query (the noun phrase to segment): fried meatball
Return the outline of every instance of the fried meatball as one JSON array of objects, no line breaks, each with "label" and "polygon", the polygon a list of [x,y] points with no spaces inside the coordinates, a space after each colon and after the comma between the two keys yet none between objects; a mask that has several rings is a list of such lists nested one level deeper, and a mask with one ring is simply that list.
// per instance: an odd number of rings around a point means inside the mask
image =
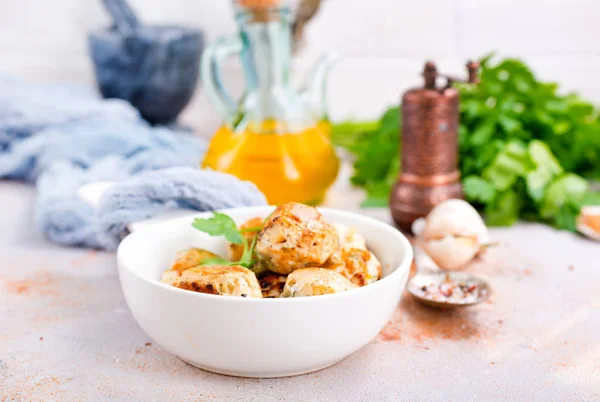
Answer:
[{"label": "fried meatball", "polygon": [[280,297],[297,297],[314,296],[346,291],[356,287],[346,278],[333,270],[322,268],[306,268],[296,270],[288,275],[283,292]]},{"label": "fried meatball", "polygon": [[259,279],[260,284],[262,292],[264,298],[277,298],[282,294],[287,277],[284,275],[269,273]]},{"label": "fried meatball", "polygon": [[325,221],[322,215],[316,208],[298,203],[288,203],[278,207],[268,219],[262,231],[259,233],[255,249],[257,255],[267,269],[273,272],[285,275],[301,268],[320,266],[339,248],[339,237],[334,227]]},{"label": "fried meatball", "polygon": [[323,267],[336,271],[352,282],[355,286],[364,286],[372,283],[378,280],[381,274],[381,264],[375,255],[365,248],[346,247],[342,247],[342,249],[334,254],[325,264]]},{"label": "fried meatball", "polygon": [[252,298],[262,298],[261,290],[257,278],[253,272],[241,266],[200,266],[183,271],[177,287],[184,289],[202,293],[247,297]]},{"label": "fried meatball", "polygon": [[350,247],[357,248],[366,249],[366,241],[364,237],[358,233],[354,228],[339,224],[334,222],[334,226],[340,238],[340,247]]},{"label": "fried meatball", "polygon": [[209,251],[203,249],[195,248],[191,248],[189,249],[183,250],[177,253],[177,258],[175,264],[170,268],[181,273],[186,270],[195,267],[199,265],[203,262],[211,258],[218,258],[219,256]]},{"label": "fried meatball", "polygon": [[[243,244],[237,244],[231,243],[229,247],[230,253],[230,257],[232,261],[239,261],[242,257],[244,246],[243,248]],[[255,228],[262,228],[264,219],[257,217],[249,220],[243,224],[239,228],[240,230],[244,229]],[[255,237],[258,235],[259,231],[251,231],[243,232],[243,236],[245,241],[250,245]],[[257,259],[254,253],[253,255],[253,259]]]},{"label": "fried meatball", "polygon": [[161,280],[162,283],[173,286],[177,286],[179,283],[181,275],[181,272],[180,272],[176,270],[168,270],[163,273]]}]

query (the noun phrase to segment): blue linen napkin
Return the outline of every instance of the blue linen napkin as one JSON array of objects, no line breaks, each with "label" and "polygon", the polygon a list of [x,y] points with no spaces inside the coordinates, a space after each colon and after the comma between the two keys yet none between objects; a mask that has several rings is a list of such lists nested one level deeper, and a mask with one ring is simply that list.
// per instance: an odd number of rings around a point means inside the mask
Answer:
[{"label": "blue linen napkin", "polygon": [[17,140],[29,137],[44,128],[96,118],[108,118],[119,121],[140,122],[141,118],[135,109],[126,102],[118,99],[106,100],[101,99],[92,88],[70,84],[40,84],[32,83],[10,76],[0,75],[0,140],[0,151],[7,149]]},{"label": "blue linen napkin", "polygon": [[132,222],[148,219],[164,211],[174,209],[192,209],[200,211],[205,211],[238,206],[266,205],[266,200],[263,194],[259,192],[255,185],[249,182],[240,180],[231,175],[212,171],[178,167],[146,172],[116,185],[104,194],[99,205],[100,242],[106,249],[114,249],[123,237],[128,234],[127,225]]},{"label": "blue linen napkin", "polygon": [[[202,211],[229,207],[267,204],[265,198],[254,185],[221,173],[196,169],[206,147],[206,143],[187,132],[164,127],[152,127],[143,120],[132,106],[120,100],[102,100],[93,92],[76,86],[35,85],[19,80],[0,76],[0,155],[0,178],[34,181],[38,192],[36,203],[36,223],[50,240],[64,245],[114,249],[128,224],[142,218],[148,218],[161,211],[184,206]],[[77,188],[92,181],[124,181],[109,192],[106,202],[102,202],[99,214],[77,196]],[[164,169],[172,167],[184,167],[187,169]]]}]

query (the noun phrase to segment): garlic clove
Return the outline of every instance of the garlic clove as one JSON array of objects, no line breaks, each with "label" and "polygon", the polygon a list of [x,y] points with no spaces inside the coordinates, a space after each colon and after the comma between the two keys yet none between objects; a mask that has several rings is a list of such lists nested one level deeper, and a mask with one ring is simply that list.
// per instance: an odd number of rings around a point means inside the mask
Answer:
[{"label": "garlic clove", "polygon": [[600,241],[600,205],[595,205],[593,206],[585,206],[581,208],[580,214],[577,218],[576,225],[578,231],[584,235],[596,241]]},{"label": "garlic clove", "polygon": [[480,244],[476,236],[456,236],[448,234],[441,238],[435,239],[430,239],[423,242],[422,246],[424,250],[429,256],[440,268],[448,270],[454,270],[462,268],[476,256],[480,248]]},{"label": "garlic clove", "polygon": [[425,228],[427,222],[425,218],[419,218],[415,220],[411,226],[411,230],[414,235],[418,237],[422,234]]},{"label": "garlic clove", "polygon": [[469,237],[475,236],[479,244],[485,244],[489,243],[489,236],[487,228],[483,220],[475,208],[465,201],[458,199],[450,199],[439,204],[430,212],[426,218],[426,222],[421,233],[424,240],[433,239],[439,239],[449,234],[460,237],[464,236]]},{"label": "garlic clove", "polygon": [[478,212],[466,201],[458,199],[449,199],[435,206],[425,219],[415,220],[412,229],[423,249],[441,269],[453,270],[462,268],[481,252],[483,245],[489,244],[489,234],[484,222]]}]

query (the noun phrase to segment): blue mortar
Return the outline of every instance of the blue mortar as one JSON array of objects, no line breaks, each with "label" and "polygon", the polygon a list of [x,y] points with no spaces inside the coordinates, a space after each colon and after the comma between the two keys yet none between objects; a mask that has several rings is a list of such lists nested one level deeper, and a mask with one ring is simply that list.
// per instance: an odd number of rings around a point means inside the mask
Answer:
[{"label": "blue mortar", "polygon": [[143,118],[154,124],[168,124],[173,122],[188,103],[194,93],[198,80],[200,59],[204,44],[202,31],[175,26],[150,26],[142,25],[135,29],[124,32],[113,29],[92,33],[89,37],[90,54],[94,64],[97,83],[104,98],[120,98],[128,101],[139,110]]}]

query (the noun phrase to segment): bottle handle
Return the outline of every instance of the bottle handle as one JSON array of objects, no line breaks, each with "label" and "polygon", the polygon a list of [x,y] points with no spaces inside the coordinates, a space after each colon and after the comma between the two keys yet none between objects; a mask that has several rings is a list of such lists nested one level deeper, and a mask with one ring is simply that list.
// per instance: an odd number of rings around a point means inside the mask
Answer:
[{"label": "bottle handle", "polygon": [[208,98],[215,108],[222,116],[227,121],[231,121],[237,109],[237,105],[233,98],[227,91],[224,86],[221,72],[221,68],[223,60],[231,55],[238,54],[242,51],[242,40],[237,36],[229,36],[219,38],[203,52],[201,64],[201,76],[204,88]]}]

